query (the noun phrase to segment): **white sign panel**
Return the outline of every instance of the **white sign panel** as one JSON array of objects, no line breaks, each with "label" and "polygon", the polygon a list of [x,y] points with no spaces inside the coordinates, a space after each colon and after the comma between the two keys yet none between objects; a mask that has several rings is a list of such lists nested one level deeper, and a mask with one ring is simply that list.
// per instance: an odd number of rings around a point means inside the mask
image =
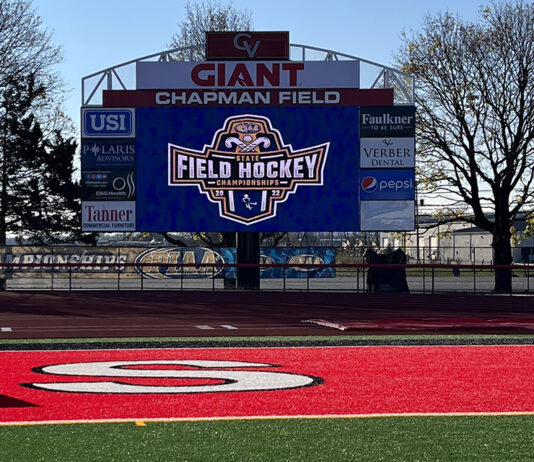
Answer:
[{"label": "white sign panel", "polygon": [[84,201],[82,204],[82,231],[90,232],[103,231],[111,232],[112,231],[135,231],[136,225],[136,218],[135,213],[136,205],[136,201]]},{"label": "white sign panel", "polygon": [[360,201],[361,222],[360,231],[390,231],[413,230],[415,226],[414,201]]},{"label": "white sign panel", "polygon": [[360,141],[360,167],[363,168],[415,168],[415,143],[414,138],[382,138],[362,138]]},{"label": "white sign panel", "polygon": [[136,89],[184,89],[241,88],[359,88],[359,61],[350,61],[309,61],[303,62],[287,61],[275,62],[271,61],[265,62],[254,61],[244,62],[141,62],[136,63]]}]

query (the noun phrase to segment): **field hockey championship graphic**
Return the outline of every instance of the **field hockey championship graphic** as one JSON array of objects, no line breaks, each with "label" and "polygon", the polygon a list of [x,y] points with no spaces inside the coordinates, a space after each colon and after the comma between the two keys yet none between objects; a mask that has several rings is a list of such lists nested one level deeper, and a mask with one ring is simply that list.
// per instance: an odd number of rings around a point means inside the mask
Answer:
[{"label": "field hockey championship graphic", "polygon": [[271,121],[266,117],[248,114],[226,118],[223,128],[214,133],[211,145],[205,145],[202,151],[172,144],[168,144],[168,186],[197,186],[200,192],[207,195],[210,201],[218,204],[220,217],[246,225],[256,223],[276,216],[277,204],[287,200],[289,194],[295,193],[299,186],[323,186],[323,172],[329,149],[329,142],[295,151],[290,144],[285,145],[279,131],[272,127]]}]

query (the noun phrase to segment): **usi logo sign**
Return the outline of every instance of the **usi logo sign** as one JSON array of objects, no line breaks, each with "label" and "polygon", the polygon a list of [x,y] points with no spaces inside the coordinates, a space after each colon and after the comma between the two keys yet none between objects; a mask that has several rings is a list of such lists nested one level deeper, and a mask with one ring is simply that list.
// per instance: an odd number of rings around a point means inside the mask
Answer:
[{"label": "usi logo sign", "polygon": [[86,108],[82,110],[82,138],[103,138],[107,137],[120,138],[131,138],[135,137],[135,113],[134,109],[103,109],[105,108],[93,109]]}]

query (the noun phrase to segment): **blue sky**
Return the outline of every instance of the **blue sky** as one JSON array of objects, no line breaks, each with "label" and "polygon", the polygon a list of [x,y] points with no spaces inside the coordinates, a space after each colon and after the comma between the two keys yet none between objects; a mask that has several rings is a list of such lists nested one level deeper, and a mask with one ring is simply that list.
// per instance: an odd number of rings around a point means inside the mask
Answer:
[{"label": "blue sky", "polygon": [[[34,0],[34,5],[46,28],[53,34],[53,42],[63,48],[64,62],[58,66],[58,70],[70,90],[65,106],[66,111],[78,127],[80,100],[80,81],[82,77],[108,67],[139,57],[167,49],[173,35],[184,18],[186,0]],[[354,55],[384,64],[392,64],[395,51],[399,48],[401,31],[417,31],[425,14],[448,10],[459,13],[463,18],[470,19],[475,18],[482,2],[475,0],[450,0],[446,2],[417,0],[381,0],[377,1],[345,0],[272,0],[260,2],[253,0],[233,0],[232,5],[237,8],[250,10],[255,30],[290,30],[290,42],[330,49]]]}]

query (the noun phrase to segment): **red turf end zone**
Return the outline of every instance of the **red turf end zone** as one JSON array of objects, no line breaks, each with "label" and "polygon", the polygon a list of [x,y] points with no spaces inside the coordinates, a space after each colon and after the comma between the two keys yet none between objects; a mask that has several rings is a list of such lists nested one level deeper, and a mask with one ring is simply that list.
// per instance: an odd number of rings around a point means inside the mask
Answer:
[{"label": "red turf end zone", "polygon": [[[341,416],[383,414],[509,413],[534,412],[534,346],[434,346],[430,347],[341,347],[319,348],[250,348],[50,351],[0,352],[1,406],[0,420],[3,424],[38,422],[260,417],[323,416]],[[65,388],[61,391],[49,391],[47,387]]]}]

